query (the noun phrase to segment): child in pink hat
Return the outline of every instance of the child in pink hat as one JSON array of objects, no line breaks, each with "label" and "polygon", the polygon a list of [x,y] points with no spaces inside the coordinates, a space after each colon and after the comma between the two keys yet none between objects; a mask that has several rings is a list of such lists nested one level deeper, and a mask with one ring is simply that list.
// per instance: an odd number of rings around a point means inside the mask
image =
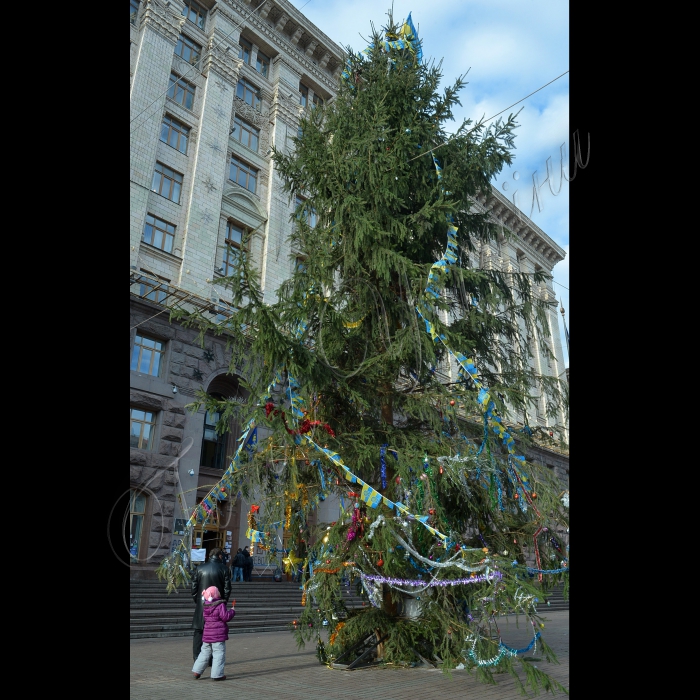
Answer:
[{"label": "child in pink hat", "polygon": [[202,591],[204,628],[203,632],[201,652],[194,664],[192,671],[195,679],[199,679],[213,655],[211,679],[215,681],[221,681],[227,679],[224,674],[225,656],[225,644],[229,637],[227,622],[235,617],[235,598],[232,602],[231,609],[226,611],[226,602],[222,599],[217,586],[212,586]]}]

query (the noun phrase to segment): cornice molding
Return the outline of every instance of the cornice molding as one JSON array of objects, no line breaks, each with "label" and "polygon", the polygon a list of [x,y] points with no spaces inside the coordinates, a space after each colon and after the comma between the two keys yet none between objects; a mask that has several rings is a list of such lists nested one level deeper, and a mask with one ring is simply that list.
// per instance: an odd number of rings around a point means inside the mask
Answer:
[{"label": "cornice molding", "polygon": [[[243,26],[248,25],[261,36],[265,36],[270,44],[278,46],[303,67],[304,71],[315,79],[334,96],[338,88],[337,81],[333,75],[321,69],[291,41],[291,37],[282,34],[269,25],[262,15],[262,9],[260,15],[254,14],[247,16],[244,9],[239,10],[231,0],[224,0],[239,12],[243,21]],[[313,33],[316,44],[314,48],[320,43],[324,46],[331,56],[335,56],[341,67],[345,64],[345,52],[321,32],[291,5],[285,3],[283,12],[291,19],[310,33]],[[320,41],[315,37],[322,35]]]},{"label": "cornice molding", "polygon": [[155,0],[145,0],[145,7],[140,17],[139,26],[140,31],[147,27],[163,36],[174,45],[176,44],[182,28],[186,20],[184,17],[178,17],[164,8]]}]

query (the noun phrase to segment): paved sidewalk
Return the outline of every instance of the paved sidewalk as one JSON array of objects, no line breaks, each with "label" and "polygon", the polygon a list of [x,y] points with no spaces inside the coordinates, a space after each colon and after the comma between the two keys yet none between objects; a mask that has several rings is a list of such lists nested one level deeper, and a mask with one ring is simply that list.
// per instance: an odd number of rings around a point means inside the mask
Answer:
[{"label": "paved sidewalk", "polygon": [[[224,697],[267,697],[288,700],[347,700],[350,696],[355,700],[379,698],[383,700],[463,700],[467,698],[482,700],[520,700],[524,697],[509,674],[497,674],[496,685],[486,685],[478,682],[465,671],[453,671],[450,678],[440,670],[424,666],[408,669],[373,667],[349,671],[330,669],[317,661],[314,642],[299,650],[291,633],[270,632],[255,634],[233,634],[227,643],[225,668],[227,680],[212,686],[209,667],[198,681],[192,678],[192,641],[190,637],[130,640],[130,700],[211,700],[212,693]],[[541,612],[545,619],[544,639],[557,655],[559,665],[542,662],[540,667],[569,690],[569,611]],[[520,617],[518,628],[513,617],[499,620],[503,642],[518,649],[528,645],[532,635]],[[554,696],[540,692],[541,698]],[[559,692],[556,697],[565,698],[566,694]]]}]

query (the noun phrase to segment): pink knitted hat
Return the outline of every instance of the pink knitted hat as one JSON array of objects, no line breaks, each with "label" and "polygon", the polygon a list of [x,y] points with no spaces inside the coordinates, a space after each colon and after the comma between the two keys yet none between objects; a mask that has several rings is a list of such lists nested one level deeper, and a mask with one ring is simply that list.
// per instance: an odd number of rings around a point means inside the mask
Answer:
[{"label": "pink knitted hat", "polygon": [[203,599],[208,602],[213,602],[211,601],[220,599],[220,592],[216,586],[212,586],[202,591]]}]

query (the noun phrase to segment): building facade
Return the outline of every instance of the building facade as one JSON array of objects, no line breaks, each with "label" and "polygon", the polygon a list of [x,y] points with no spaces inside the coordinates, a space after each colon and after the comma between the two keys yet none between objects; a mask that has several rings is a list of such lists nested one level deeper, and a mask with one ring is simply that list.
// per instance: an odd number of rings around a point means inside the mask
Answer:
[{"label": "building facade", "polygon": [[[131,577],[150,577],[161,560],[178,542],[190,511],[220,478],[236,445],[238,426],[222,437],[213,430],[219,416],[185,410],[199,388],[217,396],[246,399],[236,377],[231,375],[225,337],[207,337],[203,348],[196,332],[168,319],[171,308],[194,309],[224,320],[231,297],[211,280],[227,272],[233,263],[229,254],[247,239],[266,300],[272,301],[281,282],[292,274],[295,258],[287,242],[295,203],[284,191],[269,155],[272,143],[282,151],[290,146],[304,111],[333,98],[344,63],[343,50],[285,0],[254,1],[212,0],[130,0],[130,495],[124,537],[130,552]],[[482,247],[477,265],[527,271],[552,268],[565,252],[496,192],[481,202],[515,237]],[[195,534],[195,543],[208,549],[214,546],[244,547],[249,504],[228,499],[215,522]],[[557,361],[546,369],[558,375],[565,371],[557,321],[553,316],[550,341]],[[322,522],[336,520],[338,507],[324,501],[315,516]],[[559,472],[563,467],[552,457],[548,464]],[[549,282],[539,293],[554,296]],[[264,567],[263,556],[256,555],[256,566]]]}]

